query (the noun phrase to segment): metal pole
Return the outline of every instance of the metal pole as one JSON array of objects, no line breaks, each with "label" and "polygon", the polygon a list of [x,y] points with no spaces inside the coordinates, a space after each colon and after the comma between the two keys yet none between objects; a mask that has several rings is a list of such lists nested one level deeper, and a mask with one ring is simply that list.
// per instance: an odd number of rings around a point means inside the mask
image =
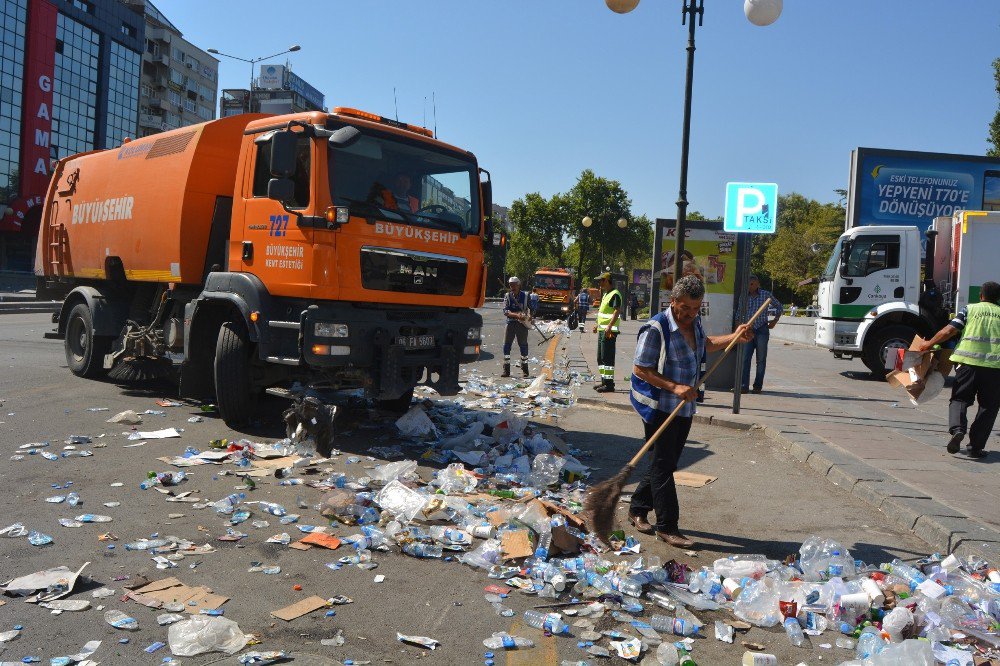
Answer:
[{"label": "metal pole", "polygon": [[684,248],[687,203],[687,187],[690,131],[694,62],[696,25],[701,25],[703,17],[703,0],[683,0],[682,15],[682,24],[687,21],[688,31],[687,61],[682,140],[679,195],[677,203],[676,236],[676,246],[674,276],[675,283],[682,277],[683,263],[682,259]]},{"label": "metal pole", "polygon": [[248,92],[248,104],[247,113],[252,113],[252,97],[253,91],[254,71],[254,67],[255,63],[252,61],[250,61],[251,74],[250,81],[250,86]]},{"label": "metal pole", "polygon": [[[735,322],[737,326],[744,323],[743,319],[749,315],[747,304],[750,269],[751,247],[752,236],[748,234],[742,234],[743,238],[742,260],[743,264],[740,283],[740,291],[736,299],[736,313]],[[732,413],[739,414],[741,401],[742,380],[744,360],[746,352],[746,343],[740,343],[735,356],[736,366],[734,373],[733,402]]]}]

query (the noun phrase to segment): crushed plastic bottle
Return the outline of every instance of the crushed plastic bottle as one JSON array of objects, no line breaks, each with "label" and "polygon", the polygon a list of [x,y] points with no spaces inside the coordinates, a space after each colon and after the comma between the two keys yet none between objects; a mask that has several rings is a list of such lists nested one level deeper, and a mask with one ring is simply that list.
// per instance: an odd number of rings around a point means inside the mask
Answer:
[{"label": "crushed plastic bottle", "polygon": [[798,621],[795,617],[789,617],[784,620],[783,625],[787,636],[791,645],[798,647],[808,647],[808,642]]},{"label": "crushed plastic bottle", "polygon": [[649,621],[650,626],[658,632],[671,634],[681,636],[692,636],[698,633],[700,627],[692,623],[679,618],[659,615],[653,615]]},{"label": "crushed plastic bottle", "polygon": [[105,621],[116,629],[131,631],[139,630],[139,625],[137,620],[117,609],[112,609],[105,612]]},{"label": "crushed plastic bottle", "polygon": [[569,633],[569,626],[562,620],[562,616],[558,613],[550,613],[546,614],[536,610],[527,610],[524,614],[524,619],[525,623],[534,628],[556,635]]},{"label": "crushed plastic bottle", "polygon": [[518,636],[512,636],[504,632],[497,632],[491,637],[483,641],[483,645],[488,649],[493,650],[505,649],[503,650],[520,649],[526,649],[534,647],[534,642],[530,639]]},{"label": "crushed plastic bottle", "polygon": [[66,502],[71,506],[76,506],[80,504],[81,500],[79,496],[76,492],[72,491],[66,495]]},{"label": "crushed plastic bottle", "polygon": [[885,642],[879,629],[869,626],[864,629],[858,639],[856,646],[856,657],[859,659],[867,659],[876,655],[884,648]]},{"label": "crushed plastic bottle", "polygon": [[441,546],[412,541],[402,545],[402,552],[413,557],[420,558],[441,558],[443,554],[443,550]]},{"label": "crushed plastic bottle", "polygon": [[52,543],[54,539],[50,536],[36,531],[31,531],[28,535],[28,540],[31,545],[36,546],[44,546]]},{"label": "crushed plastic bottle", "polygon": [[280,517],[287,515],[287,511],[281,504],[261,501],[263,502],[258,502],[258,506],[267,513]]}]

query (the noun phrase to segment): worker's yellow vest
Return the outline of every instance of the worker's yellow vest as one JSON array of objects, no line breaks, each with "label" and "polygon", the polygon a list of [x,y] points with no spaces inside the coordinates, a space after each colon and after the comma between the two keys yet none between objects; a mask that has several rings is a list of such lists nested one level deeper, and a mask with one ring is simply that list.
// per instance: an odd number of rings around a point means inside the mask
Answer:
[{"label": "worker's yellow vest", "polygon": [[[601,331],[605,330],[611,321],[616,308],[611,307],[610,302],[616,294],[621,301],[621,294],[617,289],[613,289],[602,297],[601,303],[597,317],[597,325]],[[614,334],[619,332],[617,319],[611,329]]]},{"label": "worker's yellow vest", "polygon": [[992,368],[1000,368],[1000,306],[986,301],[968,305],[967,312],[967,322],[956,348],[951,357],[952,363]]}]

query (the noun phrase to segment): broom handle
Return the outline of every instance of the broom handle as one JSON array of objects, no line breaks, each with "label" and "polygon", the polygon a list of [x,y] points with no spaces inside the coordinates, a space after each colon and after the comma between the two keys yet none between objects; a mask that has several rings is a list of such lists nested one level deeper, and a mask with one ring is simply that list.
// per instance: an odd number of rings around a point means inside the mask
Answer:
[{"label": "broom handle", "polygon": [[[651,446],[662,434],[679,413],[687,401],[681,401],[673,410],[664,422],[636,454],[629,463],[629,467],[634,467],[638,462],[648,451]],[[739,341],[738,336],[730,342],[712,366],[701,379],[704,381],[717,369],[731,350]],[[770,304],[772,299],[768,298],[748,321],[748,323],[756,320],[765,310]]]}]

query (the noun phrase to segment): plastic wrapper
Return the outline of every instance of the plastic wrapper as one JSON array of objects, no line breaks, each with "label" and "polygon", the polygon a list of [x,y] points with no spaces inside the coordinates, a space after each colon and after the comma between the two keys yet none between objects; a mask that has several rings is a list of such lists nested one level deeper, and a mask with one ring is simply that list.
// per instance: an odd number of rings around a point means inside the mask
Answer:
[{"label": "plastic wrapper", "polygon": [[398,632],[397,633],[397,639],[401,642],[407,643],[434,650],[440,645],[440,642],[431,638],[420,636],[404,635]]},{"label": "plastic wrapper", "polygon": [[406,486],[397,480],[393,480],[378,493],[376,500],[383,510],[388,512],[404,523],[410,522],[424,507],[427,501],[427,495]]},{"label": "plastic wrapper", "polygon": [[446,494],[462,494],[472,492],[477,486],[478,480],[474,474],[464,468],[463,463],[452,463],[446,468],[438,472],[433,484]]},{"label": "plastic wrapper", "polygon": [[480,448],[476,441],[482,434],[484,430],[484,423],[477,421],[471,424],[464,433],[458,435],[444,440],[440,443],[440,448],[444,450],[470,450],[473,448]]},{"label": "plastic wrapper", "polygon": [[565,462],[561,457],[549,454],[542,454],[535,457],[532,463],[531,472],[529,478],[529,484],[537,488],[544,488],[558,483]]},{"label": "plastic wrapper", "polygon": [[422,407],[418,405],[414,405],[402,416],[397,420],[395,424],[401,435],[405,437],[426,437],[432,435],[437,435],[437,429]]},{"label": "plastic wrapper", "polygon": [[172,653],[176,656],[193,656],[210,652],[222,652],[229,655],[235,654],[246,646],[248,639],[235,622],[220,616],[210,616],[196,615],[185,621],[172,624],[168,632],[168,643]]},{"label": "plastic wrapper", "polygon": [[377,466],[371,473],[370,476],[373,481],[381,485],[385,485],[394,480],[401,478],[405,478],[412,474],[417,469],[417,462],[410,460],[404,460]]},{"label": "plastic wrapper", "polygon": [[495,565],[499,564],[501,559],[501,544],[499,539],[488,539],[482,543],[479,547],[474,550],[458,556],[458,560],[464,564],[477,568],[489,569]]}]

